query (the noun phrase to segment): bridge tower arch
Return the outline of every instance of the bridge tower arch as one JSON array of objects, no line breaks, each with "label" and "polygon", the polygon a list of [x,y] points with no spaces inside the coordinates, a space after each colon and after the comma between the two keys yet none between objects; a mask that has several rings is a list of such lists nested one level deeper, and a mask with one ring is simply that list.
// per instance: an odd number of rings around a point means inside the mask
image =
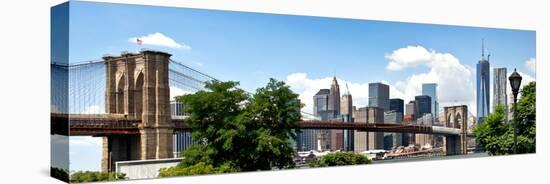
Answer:
[{"label": "bridge tower arch", "polygon": [[103,148],[102,171],[114,171],[114,163],[117,161],[173,158],[173,153],[172,140],[174,127],[171,121],[169,98],[169,62],[170,54],[163,52],[146,50],[138,53],[128,53],[124,52],[119,56],[107,56],[103,57],[106,65],[106,78],[105,109],[107,114],[117,114],[129,118],[141,120],[139,126],[140,135],[127,135],[105,136],[103,140]]},{"label": "bridge tower arch", "polygon": [[460,135],[447,135],[444,140],[444,150],[447,155],[466,154],[467,152],[467,120],[468,110],[466,105],[460,105],[458,106],[454,106],[444,107],[444,126],[451,128],[456,128],[460,129]]}]

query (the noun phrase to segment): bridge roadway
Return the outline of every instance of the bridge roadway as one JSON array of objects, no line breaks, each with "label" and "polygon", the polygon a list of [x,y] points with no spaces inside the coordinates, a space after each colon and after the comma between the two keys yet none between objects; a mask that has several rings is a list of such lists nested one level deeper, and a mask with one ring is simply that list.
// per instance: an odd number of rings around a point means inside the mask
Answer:
[{"label": "bridge roadway", "polygon": [[[59,114],[51,113],[52,131],[54,134],[68,135],[67,125],[70,121],[70,136],[93,136],[135,134],[140,134],[139,130],[141,119],[130,118],[120,114]],[[349,123],[345,123],[338,121],[304,120],[296,122],[297,129],[347,129],[372,132],[386,132],[409,133],[431,134],[442,135],[460,135],[460,129],[443,127],[418,125],[389,124],[377,123],[363,123],[359,122]],[[172,122],[175,130],[182,130],[191,129],[190,126],[184,123],[183,118],[172,118]]]}]

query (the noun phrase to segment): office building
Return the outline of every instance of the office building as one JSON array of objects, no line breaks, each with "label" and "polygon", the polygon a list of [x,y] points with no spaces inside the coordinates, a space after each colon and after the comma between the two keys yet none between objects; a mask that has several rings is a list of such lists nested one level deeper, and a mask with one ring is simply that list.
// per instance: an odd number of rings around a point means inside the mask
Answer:
[{"label": "office building", "polygon": [[383,109],[383,111],[385,111],[389,110],[389,86],[385,84],[379,83],[369,83],[369,97],[368,106],[371,107],[377,107]]},{"label": "office building", "polygon": [[[384,149],[386,150],[390,150],[394,147],[403,145],[402,142],[403,133],[384,133]],[[401,112],[393,111],[388,111],[384,113],[384,124],[402,124],[403,120],[403,116]]]},{"label": "office building", "polygon": [[482,56],[481,60],[477,63],[476,72],[476,97],[477,119],[477,125],[484,121],[483,120],[489,113],[489,108],[490,102],[489,95],[490,91],[489,87],[490,73],[490,68],[489,55],[487,59],[485,58],[483,44],[482,45]]},{"label": "office building", "polygon": [[[347,85],[346,86],[346,91],[343,95],[341,99],[341,106],[340,104],[341,111],[340,111],[342,119],[342,122],[347,123],[352,123],[353,121],[353,103],[352,96]],[[353,151],[354,149],[354,131],[352,130],[342,130],[343,132],[343,150],[346,151]]]},{"label": "office building", "polygon": [[[340,91],[338,82],[335,76],[331,84],[329,93],[328,102],[328,109],[330,113],[329,119],[341,119],[340,114],[341,107],[340,96]],[[344,134],[343,130],[335,129],[329,131],[328,134],[325,134],[322,140],[322,145],[326,145],[331,150],[343,150]]]},{"label": "office building", "polygon": [[438,114],[439,108],[439,102],[437,96],[437,84],[435,83],[426,83],[422,84],[422,95],[425,95],[430,96],[431,100],[431,112],[433,116],[434,120],[436,118],[438,118],[439,112]]},{"label": "office building", "polygon": [[507,86],[507,69],[505,68],[496,68],[494,69],[493,80],[493,111],[494,111],[497,105],[502,105],[505,109],[509,109],[506,107],[508,106],[507,99],[507,90],[506,92]]},{"label": "office building", "polygon": [[431,97],[427,95],[418,95],[420,96],[415,96],[416,108],[417,113],[417,117],[421,117],[429,113],[430,115],[432,110],[431,105]]},{"label": "office building", "polygon": [[[303,151],[318,150],[318,130],[314,129],[301,129],[298,134],[296,146],[298,151]],[[321,89],[314,95],[313,100],[314,101],[313,108],[313,116],[319,117],[323,120],[328,120],[328,98],[330,91],[329,89]]]},{"label": "office building", "polygon": [[340,94],[339,85],[336,78],[334,76],[329,92],[328,101],[328,105],[327,109],[329,110],[333,110],[335,113],[335,115],[339,115],[340,113]]},{"label": "office building", "polygon": [[[421,146],[425,146],[428,145],[433,146],[434,144],[434,136],[430,134],[416,134],[415,137],[415,143]],[[416,119],[418,125],[433,126],[434,122],[433,115],[429,113],[427,113],[420,117]]]},{"label": "office building", "polygon": [[416,102],[414,101],[409,101],[411,102],[407,103],[405,110],[405,115],[412,115],[415,120],[418,113],[417,111]]},{"label": "office building", "polygon": [[[371,150],[377,150],[384,149],[384,132],[369,132],[368,135],[368,149]],[[369,107],[368,110],[368,115],[367,122],[370,123],[384,123],[384,109],[376,107]]]},{"label": "office building", "polygon": [[[399,98],[393,98],[389,100],[391,101],[390,102],[389,111],[393,111],[401,113],[402,116],[403,116],[405,112],[404,111],[404,100]],[[402,118],[404,117],[400,117]]]},{"label": "office building", "polygon": [[[384,139],[384,132],[372,132],[358,131],[354,131],[354,152],[360,152],[368,150],[383,149]],[[353,115],[355,123],[384,123],[384,114],[382,108],[372,107],[362,107],[354,111]]]},{"label": "office building", "polygon": [[[405,114],[403,120],[403,124],[411,125],[412,124],[416,124],[416,120],[418,112],[417,111],[416,102],[414,101],[409,101],[411,102],[407,103],[405,110]],[[415,134],[411,133],[404,133],[403,135],[402,144],[406,146],[410,144],[414,144],[415,140]]]}]

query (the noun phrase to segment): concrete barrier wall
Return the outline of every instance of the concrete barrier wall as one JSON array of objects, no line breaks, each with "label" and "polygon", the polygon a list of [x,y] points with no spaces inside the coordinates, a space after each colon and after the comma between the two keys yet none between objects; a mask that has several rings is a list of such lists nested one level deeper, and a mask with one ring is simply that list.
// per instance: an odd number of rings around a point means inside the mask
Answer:
[{"label": "concrete barrier wall", "polygon": [[184,159],[181,158],[173,158],[169,159],[147,160],[128,161],[124,161],[116,162],[116,173],[125,173],[128,179],[141,179],[154,178],[158,176],[158,170],[161,168],[171,167],[176,165]]}]

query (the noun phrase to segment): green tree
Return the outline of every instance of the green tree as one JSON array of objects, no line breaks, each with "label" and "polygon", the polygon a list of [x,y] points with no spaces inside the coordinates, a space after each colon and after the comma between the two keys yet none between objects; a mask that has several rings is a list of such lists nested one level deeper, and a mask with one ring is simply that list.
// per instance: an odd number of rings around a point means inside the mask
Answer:
[{"label": "green tree", "polygon": [[514,123],[516,123],[518,129],[517,138],[518,142],[517,153],[534,153],[536,150],[536,125],[535,121],[536,115],[536,82],[532,82],[521,89],[521,97],[517,105],[517,110],[514,115],[514,119],[509,124],[505,123],[505,108],[499,104],[495,109],[495,112],[486,117],[482,123],[474,128],[474,133],[477,143],[482,146],[492,155],[498,155],[513,154],[514,138]]},{"label": "green tree", "polygon": [[[199,140],[199,144],[193,146],[182,153],[184,160],[178,166],[162,170],[160,176],[172,176],[243,171],[269,170],[274,167],[287,168],[294,166],[292,149],[290,139],[296,137],[294,123],[300,119],[300,104],[297,94],[293,93],[285,83],[271,78],[266,86],[258,89],[251,95],[238,88],[239,82],[225,82],[215,81],[207,82],[205,91],[200,91],[196,93],[177,97],[178,101],[183,102],[185,107],[184,111],[191,115],[184,121],[193,129],[192,135],[195,140]],[[192,167],[199,171],[191,171]]]},{"label": "green tree", "polygon": [[309,165],[311,167],[319,167],[336,166],[351,165],[366,164],[370,164],[371,162],[372,161],[368,159],[368,157],[357,153],[349,152],[338,152],[334,153],[330,153],[324,156],[323,156],[317,160],[310,162]]},{"label": "green tree", "polygon": [[120,180],[125,179],[126,175],[123,173],[111,173],[92,171],[79,171],[72,174],[71,175],[70,179],[71,183],[91,182],[104,181],[109,181]]}]

